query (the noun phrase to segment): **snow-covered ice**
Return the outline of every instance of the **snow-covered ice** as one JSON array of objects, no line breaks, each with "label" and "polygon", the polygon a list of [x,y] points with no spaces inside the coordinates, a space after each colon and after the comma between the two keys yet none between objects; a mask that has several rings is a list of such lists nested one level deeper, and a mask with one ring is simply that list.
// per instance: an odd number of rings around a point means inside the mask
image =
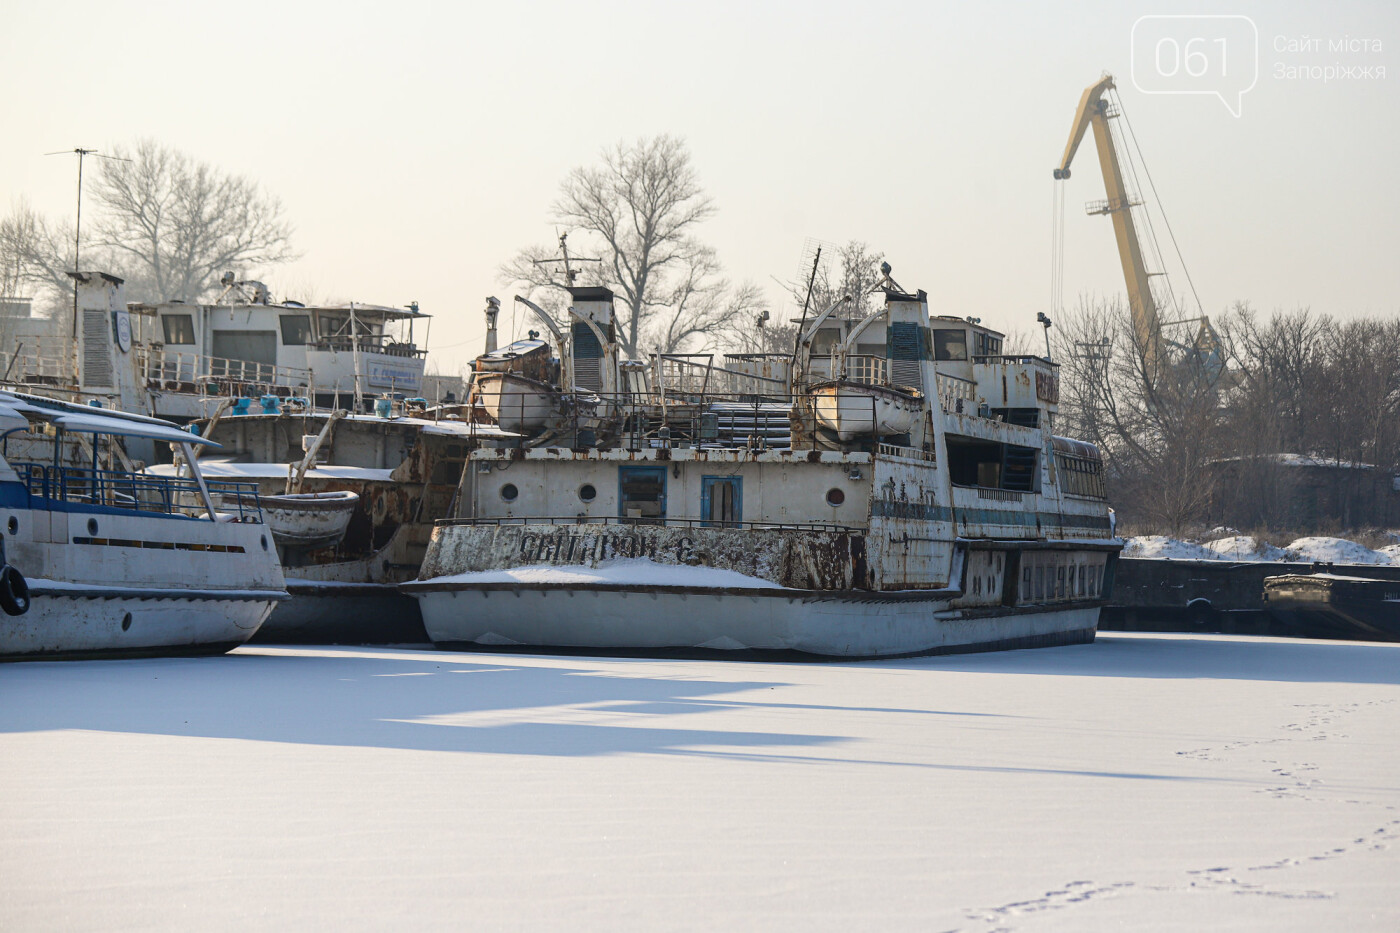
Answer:
[{"label": "snow-covered ice", "polygon": [[1400,924],[1400,645],[1111,633],[1091,645],[990,654],[859,663],[626,659],[412,650],[246,647],[222,658],[0,665],[0,929],[714,929],[986,931],[1188,929],[1394,931]]}]

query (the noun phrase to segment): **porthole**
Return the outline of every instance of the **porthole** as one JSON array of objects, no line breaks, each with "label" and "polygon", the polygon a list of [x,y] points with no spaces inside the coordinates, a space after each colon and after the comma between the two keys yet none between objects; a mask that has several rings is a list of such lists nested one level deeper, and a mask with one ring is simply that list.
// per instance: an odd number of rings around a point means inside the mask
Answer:
[{"label": "porthole", "polygon": [[13,536],[17,534],[19,530],[19,523],[17,517],[11,516],[8,520],[7,526],[9,534]]},{"label": "porthole", "polygon": [[132,616],[130,612],[125,613],[121,622],[121,627],[122,631],[127,631],[130,629],[132,622]]},{"label": "porthole", "polygon": [[584,484],[579,488],[578,493],[580,500],[586,503],[591,502],[596,498],[597,493],[595,487],[591,484]]},{"label": "porthole", "polygon": [[513,502],[518,498],[519,492],[517,487],[512,483],[508,483],[501,486],[500,493],[502,499],[508,502]]},{"label": "porthole", "polygon": [[263,550],[266,551],[268,550],[268,542],[265,534],[260,536],[260,543]]},{"label": "porthole", "polygon": [[99,527],[98,523],[95,518],[90,518],[87,523],[87,530],[89,535],[93,536],[97,535]]},{"label": "porthole", "polygon": [[845,494],[840,488],[833,488],[828,490],[826,497],[826,502],[833,507],[837,507],[843,504],[845,499]]}]

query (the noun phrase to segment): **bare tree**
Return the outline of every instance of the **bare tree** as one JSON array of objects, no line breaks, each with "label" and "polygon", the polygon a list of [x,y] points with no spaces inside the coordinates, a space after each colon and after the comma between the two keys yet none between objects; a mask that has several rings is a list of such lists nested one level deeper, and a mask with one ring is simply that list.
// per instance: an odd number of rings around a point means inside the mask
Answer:
[{"label": "bare tree", "polygon": [[51,224],[22,200],[13,206],[11,213],[0,222],[0,272],[4,283],[0,291],[12,295],[23,289],[32,289],[38,298],[51,309],[55,309],[71,295],[72,282],[67,273],[73,266],[74,235],[71,225],[65,223]]},{"label": "bare tree", "polygon": [[[645,351],[677,352],[688,347],[714,344],[734,317],[757,305],[760,295],[752,286],[733,287],[723,276],[714,251],[693,236],[696,227],[716,211],[699,183],[688,150],[679,138],[663,135],[620,144],[603,152],[600,166],[575,168],[562,182],[560,195],[552,207],[552,219],[564,227],[584,233],[584,249],[595,248],[601,263],[584,265],[580,280],[608,285],[619,296],[619,342],[625,354],[636,357]],[[535,290],[562,283],[557,269],[546,262],[556,256],[551,248],[534,247],[524,249],[500,269],[503,282]],[[557,292],[540,303],[553,311],[563,303]]]},{"label": "bare tree", "polygon": [[1210,504],[1213,488],[1209,460],[1220,455],[1222,427],[1217,380],[1206,368],[1181,361],[1155,379],[1149,379],[1148,348],[1141,343],[1123,303],[1081,300],[1078,309],[1061,315],[1052,337],[1059,345],[1055,353],[1063,368],[1061,411],[1067,433],[1095,442],[1103,452],[1113,483],[1114,498],[1127,520],[1148,528],[1161,528],[1177,534],[1204,514]]},{"label": "bare tree", "polygon": [[823,252],[814,274],[806,275],[799,280],[783,283],[798,308],[824,309],[845,295],[850,295],[854,302],[842,312],[849,319],[862,319],[877,307],[871,296],[884,277],[880,267],[884,257],[882,253],[873,251],[864,242],[852,240],[844,245]]},{"label": "bare tree", "polygon": [[132,151],[117,147],[111,154],[131,161],[104,161],[92,190],[100,209],[93,240],[96,246],[111,251],[128,281],[128,294],[146,300],[196,300],[210,293],[222,272],[285,262],[297,257],[290,244],[291,226],[282,216],[281,203],[246,177],[225,174],[212,166],[150,140],[141,140]]}]

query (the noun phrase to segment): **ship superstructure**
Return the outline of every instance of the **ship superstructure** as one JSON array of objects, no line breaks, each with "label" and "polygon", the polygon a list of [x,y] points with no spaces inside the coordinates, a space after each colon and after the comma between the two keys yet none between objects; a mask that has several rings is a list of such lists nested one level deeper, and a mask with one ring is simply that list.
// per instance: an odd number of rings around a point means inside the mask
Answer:
[{"label": "ship superstructure", "polygon": [[[630,390],[607,394],[564,381],[552,386],[552,413],[521,446],[471,451],[454,517],[438,522],[418,580],[403,587],[419,599],[428,633],[436,643],[661,649],[674,647],[784,649],[823,655],[870,656],[1091,641],[1121,543],[1114,537],[1097,449],[1054,434],[1059,369],[1045,358],[1002,354],[1002,335],[969,319],[930,316],[925,294],[905,292],[886,279],[883,306],[859,321],[841,321],[839,302],[804,327],[795,358],[781,368],[751,357],[699,379],[686,367],[657,357],[649,367],[620,362],[614,383]],[[770,446],[771,433],[734,431],[734,424],[756,424],[778,408],[786,412],[784,445]],[[562,362],[578,354],[570,328],[560,327],[555,347]],[[577,429],[584,411],[607,412],[600,425]]]}]

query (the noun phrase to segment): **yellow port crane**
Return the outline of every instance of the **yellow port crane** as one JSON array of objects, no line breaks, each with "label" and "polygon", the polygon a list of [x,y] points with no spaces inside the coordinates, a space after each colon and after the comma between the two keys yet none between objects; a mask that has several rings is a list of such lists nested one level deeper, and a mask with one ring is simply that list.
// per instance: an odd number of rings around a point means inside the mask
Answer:
[{"label": "yellow port crane", "polygon": [[[1081,97],[1064,154],[1053,175],[1057,182],[1070,178],[1071,163],[1087,129],[1092,128],[1107,198],[1086,204],[1087,213],[1111,216],[1128,296],[1134,334],[1143,359],[1145,374],[1149,382],[1155,384],[1166,366],[1168,340],[1164,337],[1161,311],[1151,286],[1151,277],[1166,273],[1148,271],[1141,239],[1134,221],[1132,209],[1142,203],[1130,192],[1124,172],[1125,159],[1120,159],[1109,121],[1120,116],[1122,108],[1106,95],[1116,87],[1112,76],[1106,73],[1099,81],[1085,89]],[[1200,326],[1192,345],[1173,344],[1186,352],[1187,361],[1203,368],[1213,380],[1223,366],[1220,341],[1207,316],[1202,313],[1199,317],[1172,321],[1174,325],[1199,320]]]}]

